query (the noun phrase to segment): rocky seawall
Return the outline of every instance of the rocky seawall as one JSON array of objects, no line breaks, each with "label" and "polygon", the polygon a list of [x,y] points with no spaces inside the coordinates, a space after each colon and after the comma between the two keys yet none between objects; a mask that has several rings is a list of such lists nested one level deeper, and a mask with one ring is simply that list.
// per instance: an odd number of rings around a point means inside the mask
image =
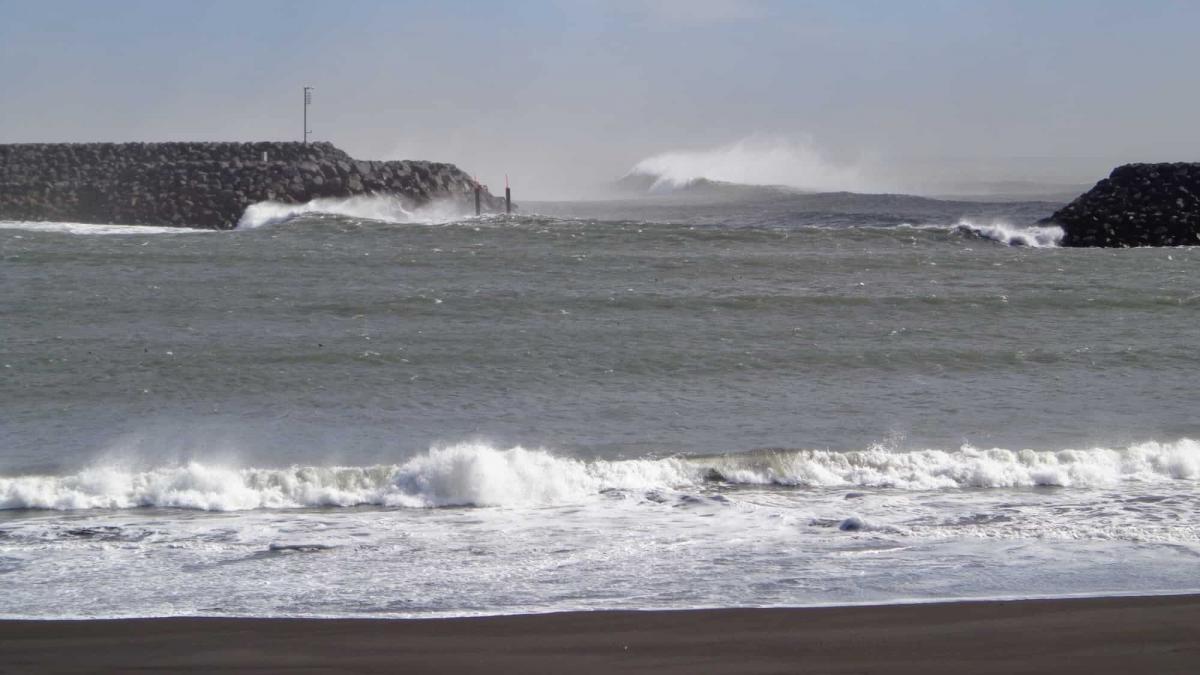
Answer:
[{"label": "rocky seawall", "polygon": [[[420,161],[358,161],[329,143],[259,143],[153,143],[19,144],[0,145],[0,219],[161,225],[227,229],[235,227],[248,205],[264,201],[304,203],[317,198],[343,198],[361,195],[388,195],[399,199],[406,208],[416,208],[435,200],[448,200],[460,205],[464,213],[474,213],[474,179],[453,164]],[[486,211],[504,211],[504,200],[484,191],[481,204]]]},{"label": "rocky seawall", "polygon": [[1081,247],[1116,247],[1200,245],[1200,163],[1165,163],[1161,164],[1131,164],[1118,167],[1105,179],[1042,222],[1056,224],[1064,229],[1062,245]]}]

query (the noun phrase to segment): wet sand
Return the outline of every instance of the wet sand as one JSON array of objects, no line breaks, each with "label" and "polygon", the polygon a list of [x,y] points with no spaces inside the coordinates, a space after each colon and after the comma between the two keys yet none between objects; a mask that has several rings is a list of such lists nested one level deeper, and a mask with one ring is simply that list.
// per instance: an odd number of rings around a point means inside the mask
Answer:
[{"label": "wet sand", "polygon": [[565,673],[572,675],[618,672],[691,673],[1135,673],[1139,674],[1200,673],[1200,595],[791,609],[736,609],[654,612],[587,612],[458,619],[366,620],[180,618],[88,621],[0,621],[0,673],[200,672],[235,673]]}]

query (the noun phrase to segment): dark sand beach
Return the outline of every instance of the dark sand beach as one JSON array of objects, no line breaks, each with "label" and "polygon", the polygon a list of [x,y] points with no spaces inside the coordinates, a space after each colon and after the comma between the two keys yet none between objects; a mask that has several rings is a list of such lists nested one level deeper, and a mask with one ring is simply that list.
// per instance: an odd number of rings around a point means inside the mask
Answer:
[{"label": "dark sand beach", "polygon": [[656,612],[592,612],[429,620],[336,620],[182,618],[93,621],[0,621],[0,673],[186,672],[423,673],[481,672],[594,673],[619,672],[708,673],[1190,673],[1200,672],[1200,595],[788,609],[735,609]]}]

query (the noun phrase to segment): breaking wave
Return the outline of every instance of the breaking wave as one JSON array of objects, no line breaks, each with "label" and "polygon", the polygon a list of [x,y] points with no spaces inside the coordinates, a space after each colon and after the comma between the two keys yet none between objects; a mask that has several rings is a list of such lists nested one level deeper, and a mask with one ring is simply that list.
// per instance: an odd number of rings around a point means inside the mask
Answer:
[{"label": "breaking wave", "polygon": [[770,185],[822,191],[865,191],[869,187],[859,168],[838,165],[824,158],[811,142],[753,136],[730,144],[710,149],[666,152],[641,160],[629,171],[628,176],[647,176],[654,179],[651,189],[682,187],[699,180],[752,185]]},{"label": "breaking wave", "polygon": [[266,201],[250,205],[240,218],[237,228],[243,230],[281,224],[298,217],[314,215],[333,215],[356,219],[393,223],[435,224],[460,220],[469,215],[462,205],[451,200],[440,200],[415,208],[408,208],[399,198],[382,195],[369,195],[342,199],[332,198],[320,198],[301,204]]},{"label": "breaking wave", "polygon": [[213,232],[216,230],[196,228],[141,225],[98,224],[64,222],[4,221],[0,220],[0,230],[15,230],[82,235],[134,235],[200,233]]},{"label": "breaking wave", "polygon": [[991,240],[1013,246],[1020,246],[1036,248],[1045,248],[1058,247],[1064,235],[1063,228],[1056,226],[1039,226],[1019,227],[1001,223],[994,223],[987,225],[979,225],[963,220],[955,227],[956,231],[967,235]]},{"label": "breaking wave", "polygon": [[925,450],[901,452],[879,446],[861,451],[844,452],[824,451],[790,451],[721,456],[712,460],[709,477],[734,483],[814,487],[866,487],[920,490],[1048,486],[1077,487],[1109,486],[1129,481],[1200,480],[1200,443],[1184,439],[1174,443],[1149,442],[1120,449],[1095,448],[1083,450],[1040,451],[1036,450],[980,449],[965,445],[957,451]]},{"label": "breaking wave", "polygon": [[0,477],[0,509],[119,509],[150,506],[218,511],[364,505],[416,508],[451,506],[535,506],[578,502],[608,491],[653,491],[700,488],[706,484],[767,485],[799,488],[854,487],[926,490],[1043,486],[1098,487],[1128,482],[1200,481],[1200,443],[1185,439],[1172,443],[1149,442],[1124,448],[1050,451],[990,449],[896,451],[881,447],[849,452],[812,450],[762,451],[714,456],[612,461],[584,461],[519,447],[500,449],[478,442],[434,448],[401,464],[358,467],[229,468],[198,463],[140,471],[97,466],[70,475]]}]

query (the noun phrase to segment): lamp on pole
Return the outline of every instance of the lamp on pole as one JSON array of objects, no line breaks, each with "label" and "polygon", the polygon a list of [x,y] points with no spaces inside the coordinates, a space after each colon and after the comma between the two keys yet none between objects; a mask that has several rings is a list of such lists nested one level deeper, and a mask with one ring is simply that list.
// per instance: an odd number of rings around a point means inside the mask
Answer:
[{"label": "lamp on pole", "polygon": [[306,146],[308,138],[311,133],[307,124],[307,107],[311,104],[313,87],[309,86],[304,86],[303,91],[304,105],[303,109],[304,113],[303,122],[303,142]]}]

